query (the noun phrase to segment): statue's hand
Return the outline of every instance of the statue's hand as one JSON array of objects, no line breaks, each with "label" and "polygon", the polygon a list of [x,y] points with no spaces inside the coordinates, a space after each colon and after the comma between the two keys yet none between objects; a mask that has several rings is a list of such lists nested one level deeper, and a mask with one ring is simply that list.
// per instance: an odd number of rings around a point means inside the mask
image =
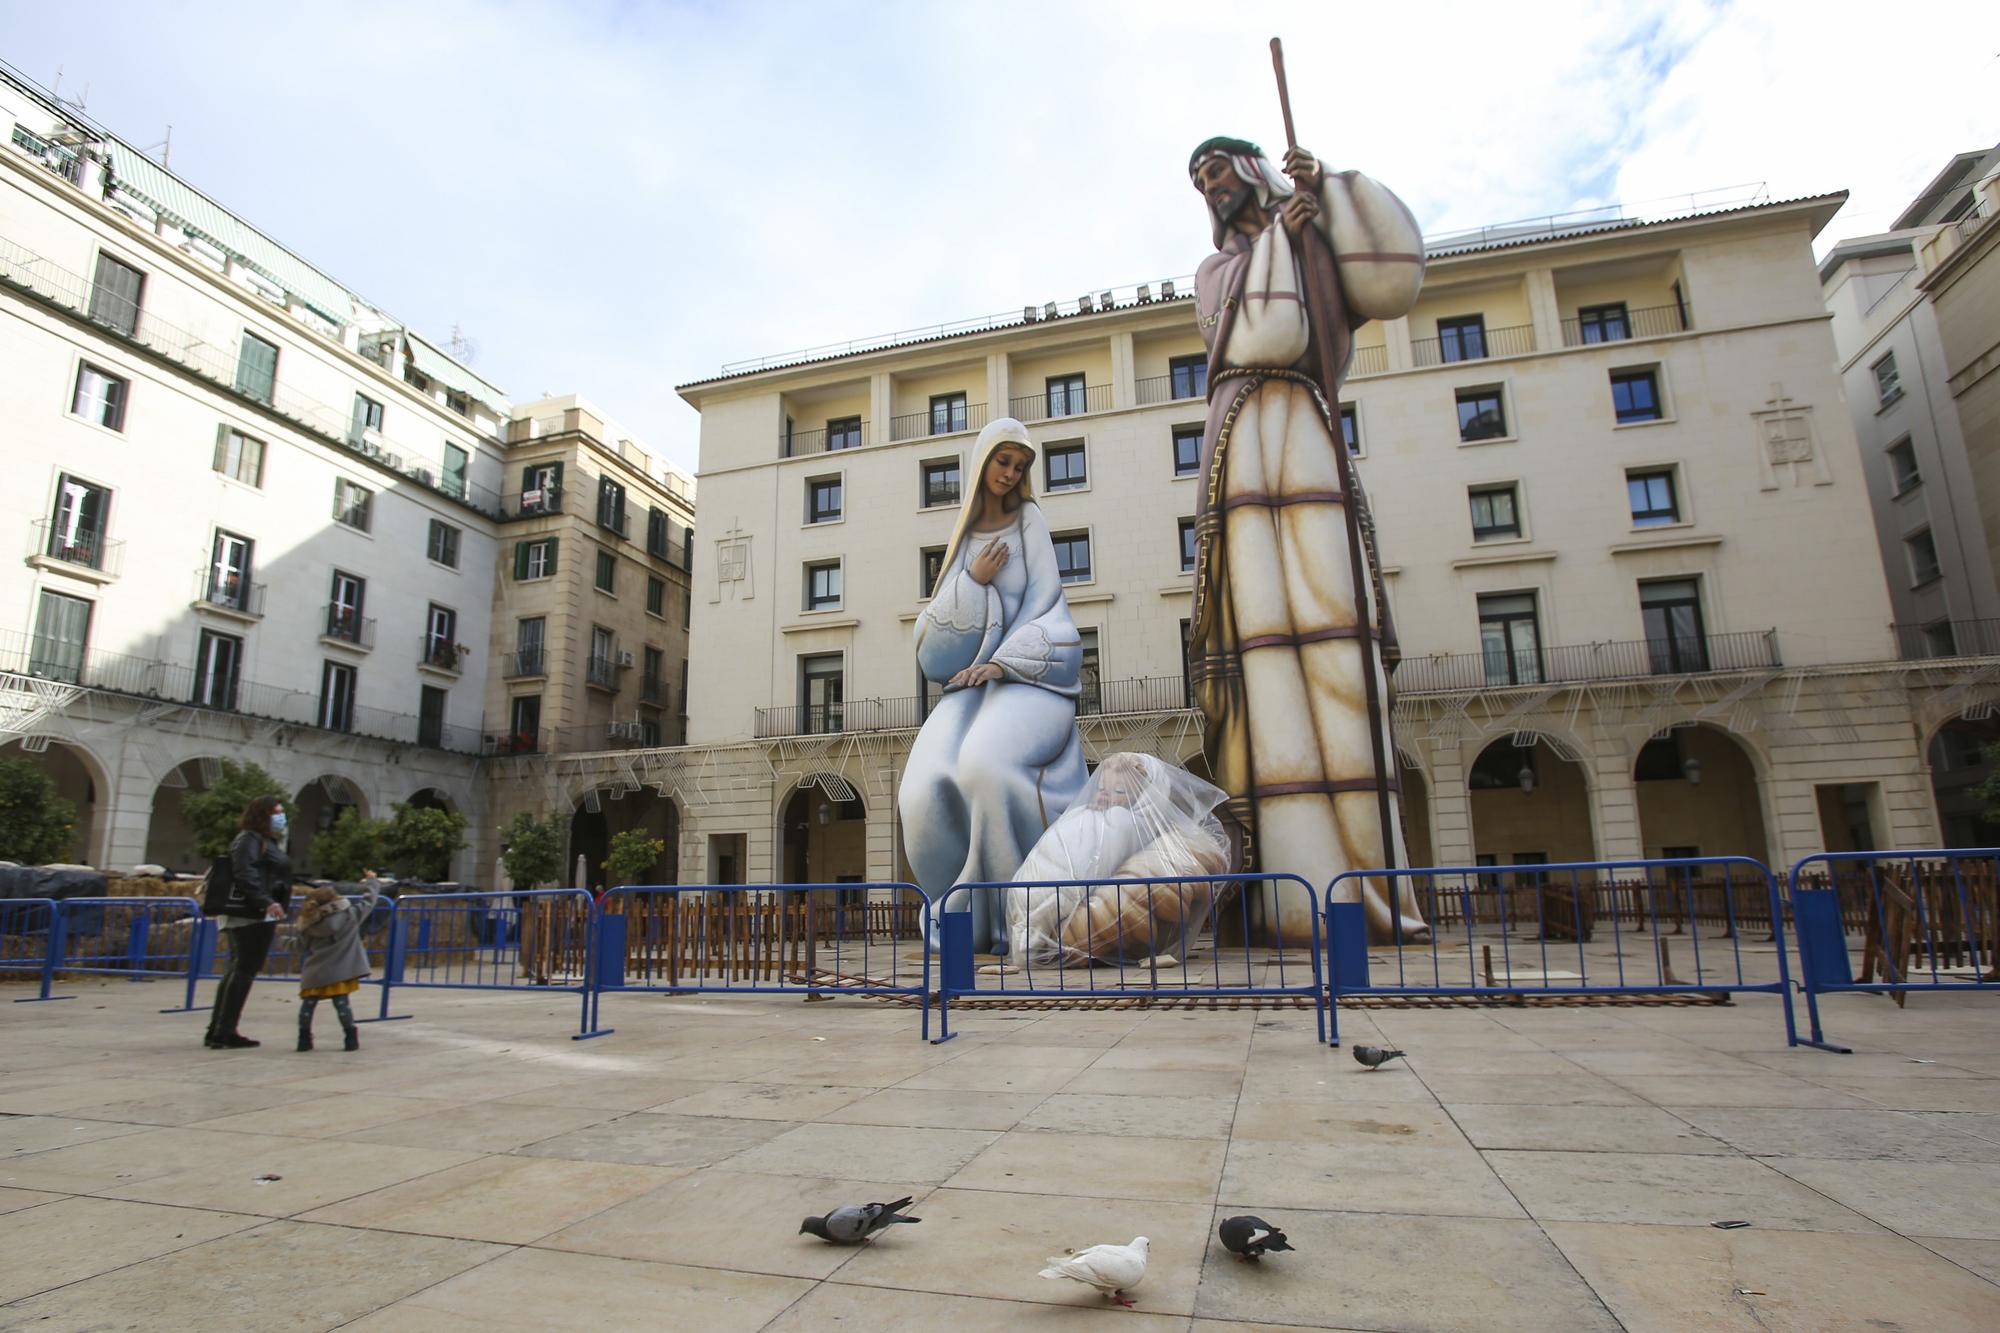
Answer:
[{"label": "statue's hand", "polygon": [[1285,201],[1280,219],[1286,231],[1295,238],[1305,230],[1319,213],[1317,194],[1302,191],[1294,194]]},{"label": "statue's hand", "polygon": [[967,668],[955,674],[948,683],[953,686],[967,688],[1002,679],[1003,675],[1002,669],[996,664],[989,662]]},{"label": "statue's hand", "polygon": [[1317,194],[1322,182],[1323,174],[1320,162],[1314,154],[1302,148],[1295,147],[1288,151],[1283,162],[1283,169],[1300,190]]},{"label": "statue's hand", "polygon": [[978,552],[968,566],[968,572],[974,581],[982,586],[989,584],[1005,565],[1010,557],[1010,550],[1002,540],[995,538]]}]

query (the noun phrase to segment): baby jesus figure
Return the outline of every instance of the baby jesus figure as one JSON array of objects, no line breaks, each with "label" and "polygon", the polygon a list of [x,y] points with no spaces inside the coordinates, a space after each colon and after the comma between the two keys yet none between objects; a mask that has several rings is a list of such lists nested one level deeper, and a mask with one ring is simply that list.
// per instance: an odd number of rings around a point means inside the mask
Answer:
[{"label": "baby jesus figure", "polygon": [[1017,882],[1057,886],[1007,889],[1007,917],[1011,958],[1029,963],[1131,962],[1177,952],[1183,957],[1213,906],[1217,886],[1207,883],[1149,883],[1145,880],[1226,873],[1229,865],[1229,844],[1212,810],[1227,798],[1221,790],[1150,755],[1118,753],[1103,760],[1074,803],[1042,836],[1014,875]]}]

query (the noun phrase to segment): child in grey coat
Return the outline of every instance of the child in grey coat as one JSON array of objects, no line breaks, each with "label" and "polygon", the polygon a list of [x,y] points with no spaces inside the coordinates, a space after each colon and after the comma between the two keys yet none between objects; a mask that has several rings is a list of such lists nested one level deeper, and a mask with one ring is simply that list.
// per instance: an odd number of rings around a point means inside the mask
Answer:
[{"label": "child in grey coat", "polygon": [[365,897],[351,902],[330,885],[311,888],[297,917],[296,934],[300,951],[300,1004],[297,1051],[313,1050],[311,1026],[319,1000],[331,999],[343,1030],[345,1051],[359,1050],[358,1032],[348,997],[359,989],[361,980],[369,975],[369,958],[360,937],[363,926],[379,898],[378,883],[372,871],[365,871]]}]

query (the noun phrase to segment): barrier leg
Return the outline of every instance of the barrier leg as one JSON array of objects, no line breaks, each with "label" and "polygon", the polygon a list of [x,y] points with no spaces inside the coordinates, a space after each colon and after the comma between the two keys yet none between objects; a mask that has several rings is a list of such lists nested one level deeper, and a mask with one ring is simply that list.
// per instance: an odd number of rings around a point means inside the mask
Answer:
[{"label": "barrier leg", "polygon": [[580,1031],[571,1040],[585,1040],[609,1034],[616,1030],[599,1027],[599,1004],[603,988],[622,989],[624,982],[624,964],[627,953],[627,920],[622,914],[599,915],[590,929],[590,957],[587,963],[581,997]]},{"label": "barrier leg", "polygon": [[53,980],[58,961],[62,956],[65,934],[64,930],[65,916],[60,903],[51,903],[47,951],[44,959],[39,994],[14,1001],[24,1003],[71,999],[75,996],[56,996],[52,994]]},{"label": "barrier leg", "polygon": [[174,1014],[206,1011],[210,1006],[196,1006],[195,1001],[198,982],[205,973],[213,956],[217,926],[214,921],[195,920],[191,929],[185,998],[183,1005],[158,1011],[164,1014]]},{"label": "barrier leg", "polygon": [[392,915],[387,949],[380,985],[382,1002],[376,1017],[357,1019],[357,1023],[365,1023],[407,1020],[414,1016],[409,1014],[395,1015],[390,1014],[392,988],[402,980],[407,939],[407,919]]},{"label": "barrier leg", "polygon": [[948,1000],[954,991],[964,994],[972,993],[975,985],[975,969],[972,944],[973,918],[971,912],[944,912],[936,915],[940,948],[939,1019],[938,1034],[932,1044],[940,1044],[953,1038],[948,1025]]},{"label": "barrier leg", "polygon": [[1327,934],[1326,938],[1329,1018],[1329,1045],[1340,1045],[1337,1027],[1338,1000],[1341,994],[1369,989],[1369,966],[1367,954],[1367,927],[1364,905],[1358,902],[1330,902],[1327,907]]},{"label": "barrier leg", "polygon": [[1841,921],[1837,893],[1830,889],[1800,889],[1793,886],[1794,926],[1800,953],[1801,987],[1806,995],[1810,1035],[1797,1043],[1836,1053],[1852,1053],[1852,1049],[1825,1040],[1817,1002],[1821,989],[1846,988],[1852,985],[1852,975],[1846,951],[1845,929]]}]

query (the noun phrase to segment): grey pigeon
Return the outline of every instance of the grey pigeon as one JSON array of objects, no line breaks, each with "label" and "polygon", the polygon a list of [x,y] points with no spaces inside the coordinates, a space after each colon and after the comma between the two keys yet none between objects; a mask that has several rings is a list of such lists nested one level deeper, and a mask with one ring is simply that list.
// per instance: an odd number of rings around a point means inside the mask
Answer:
[{"label": "grey pigeon", "polygon": [[1290,1246],[1284,1233],[1261,1219],[1253,1216],[1241,1215],[1223,1219],[1218,1228],[1219,1237],[1227,1250],[1243,1259],[1256,1261],[1266,1252],[1290,1251],[1295,1248]]},{"label": "grey pigeon", "polygon": [[906,1197],[892,1202],[841,1206],[823,1216],[808,1216],[801,1223],[800,1234],[811,1234],[833,1244],[854,1245],[871,1239],[875,1233],[893,1224],[921,1222],[919,1218],[902,1214],[900,1210],[912,1205],[913,1197]]},{"label": "grey pigeon", "polygon": [[1357,1045],[1352,1050],[1354,1059],[1373,1072],[1388,1061],[1405,1056],[1405,1051],[1364,1045]]}]

